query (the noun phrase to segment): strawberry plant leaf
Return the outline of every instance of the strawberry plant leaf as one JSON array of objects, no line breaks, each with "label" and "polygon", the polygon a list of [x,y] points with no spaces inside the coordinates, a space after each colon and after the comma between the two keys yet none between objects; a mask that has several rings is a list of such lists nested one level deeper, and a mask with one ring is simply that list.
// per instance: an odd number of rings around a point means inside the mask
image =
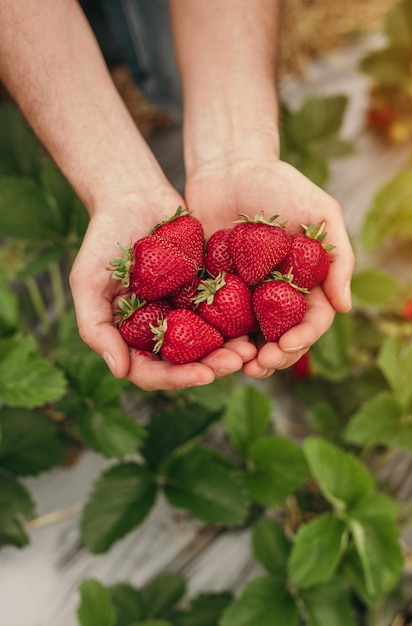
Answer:
[{"label": "strawberry plant leaf", "polygon": [[245,486],[251,498],[258,503],[266,507],[272,507],[282,503],[285,499],[289,495],[302,485],[309,477],[308,466],[302,451],[297,445],[285,438],[272,436],[259,439],[251,446],[249,454],[249,466],[244,478]]},{"label": "strawberry plant leaf", "polygon": [[35,513],[35,506],[28,491],[17,480],[3,472],[0,471],[0,546],[11,544],[17,547],[23,547],[30,541],[24,527],[24,522],[33,518]]},{"label": "strawberry plant leaf", "polygon": [[14,336],[0,341],[0,398],[6,406],[17,407],[34,408],[57,400],[63,396],[66,387],[66,383],[63,373],[52,365],[50,361],[36,354],[37,347],[33,338],[19,336]]},{"label": "strawberry plant leaf", "polygon": [[284,624],[290,626],[297,626],[300,622],[298,608],[286,589],[284,578],[271,575],[255,578],[246,585],[241,594],[225,611],[218,626],[272,626],[276,624]]},{"label": "strawberry plant leaf", "polygon": [[366,507],[362,512],[359,507],[356,512],[356,519],[350,519],[350,528],[355,546],[361,563],[367,591],[370,597],[378,599],[384,594],[392,590],[399,580],[402,572],[403,558],[399,540],[399,534],[395,522],[387,515],[370,515]]},{"label": "strawberry plant leaf", "polygon": [[321,585],[304,591],[300,594],[304,607],[308,622],[308,626],[342,626],[357,626],[353,612],[353,607],[350,595],[347,587],[341,581],[337,579],[330,583]]},{"label": "strawberry plant leaf", "polygon": [[49,206],[55,217],[56,223],[59,224],[59,229],[66,237],[69,235],[71,215],[75,201],[76,195],[73,189],[61,172],[54,163],[51,158],[47,157],[42,160],[39,176]]},{"label": "strawberry plant leaf", "polygon": [[0,176],[9,175],[14,175],[36,177],[38,173],[40,146],[39,142],[16,106],[11,103],[2,103],[0,107]]},{"label": "strawberry plant leaf", "polygon": [[174,607],[184,596],[186,589],[186,582],[181,576],[169,573],[162,573],[157,576],[150,584],[144,597],[144,613],[146,618],[167,618]]},{"label": "strawberry plant leaf", "polygon": [[221,593],[207,593],[198,595],[191,600],[187,609],[183,611],[179,611],[173,614],[171,618],[174,626],[205,626],[218,626],[221,617],[225,609],[229,606],[232,601],[232,594],[223,592]]},{"label": "strawberry plant leaf", "polygon": [[223,415],[223,420],[231,442],[233,446],[243,458],[247,458],[250,447],[255,441],[264,435],[269,425],[272,413],[272,405],[268,396],[261,390],[249,385],[238,385],[230,395],[226,409]]},{"label": "strawberry plant leaf", "polygon": [[326,513],[299,527],[289,560],[289,575],[294,585],[301,589],[307,589],[313,586],[328,582],[332,579],[341,560],[348,543],[348,529],[346,523],[330,513]]},{"label": "strawberry plant leaf", "polygon": [[277,574],[286,576],[287,564],[291,548],[291,544],[286,536],[283,528],[278,523],[263,517],[254,525],[252,536],[252,541],[253,551],[256,558],[264,567],[270,573]]},{"label": "strawberry plant leaf", "polygon": [[328,380],[335,381],[340,381],[346,379],[349,373],[351,341],[351,329],[349,317],[342,314],[337,314],[331,327],[311,348],[311,357],[314,369],[321,375]]},{"label": "strawberry plant leaf", "polygon": [[144,437],[145,432],[144,428],[133,419],[125,414],[122,410],[115,407],[100,407],[85,407],[81,413],[77,416],[77,425],[80,433],[84,441],[94,450],[107,457],[120,457],[130,454],[135,453],[140,446]]},{"label": "strawberry plant leaf", "polygon": [[372,201],[371,206],[365,216],[361,233],[361,243],[365,251],[372,251],[377,249],[385,243],[389,242],[395,237],[407,240],[412,237],[412,178],[410,169],[407,169],[394,177],[377,192]]},{"label": "strawberry plant leaf", "polygon": [[309,437],[304,443],[303,447],[311,472],[324,496],[333,506],[338,513],[344,512],[350,506],[371,493],[374,487],[374,480],[364,465],[353,455],[318,437]]},{"label": "strawberry plant leaf", "polygon": [[102,553],[106,551],[117,541],[140,524],[147,516],[154,504],[157,493],[157,487],[150,472],[144,467],[134,463],[123,463],[109,469],[101,475],[94,485],[92,493],[84,508],[81,523],[81,535],[84,542],[90,551],[94,553]]},{"label": "strawberry plant leaf", "polygon": [[241,483],[240,472],[223,456],[211,449],[201,446],[198,446],[181,451],[168,458],[162,468],[165,475],[165,481],[164,491],[167,498],[173,506],[187,510],[195,517],[208,523],[223,525],[238,525],[244,522],[249,509],[249,502]]},{"label": "strawberry plant leaf", "polygon": [[[49,206],[43,190],[38,183],[31,179],[7,177],[9,178],[0,178],[0,231],[2,236],[41,242],[50,242],[54,243],[62,237],[61,226]],[[12,212],[9,207],[13,207]]]},{"label": "strawberry plant leaf", "polygon": [[351,289],[354,302],[362,306],[372,307],[378,310],[383,309],[392,304],[398,303],[404,288],[401,282],[394,277],[378,268],[370,268],[355,273],[352,279],[351,285]]},{"label": "strawberry plant leaf", "polygon": [[189,389],[185,389],[174,393],[184,396],[188,401],[192,401],[199,405],[200,405],[212,412],[219,412],[224,409],[228,401],[228,393],[230,389],[230,383],[227,376],[223,378],[215,380],[214,382],[204,386],[193,387]]},{"label": "strawberry plant leaf", "polygon": [[23,409],[14,409],[3,407],[0,411],[0,430],[1,434],[0,445],[0,467],[19,476],[35,475],[63,462],[68,449],[62,437],[61,432],[57,425],[40,412]]},{"label": "strawberry plant leaf", "polygon": [[412,389],[410,383],[412,375],[412,346],[401,339],[393,338],[387,338],[382,346],[377,359],[377,364],[384,375],[394,394],[406,411],[412,410]]},{"label": "strawberry plant leaf", "polygon": [[163,620],[159,620],[155,619],[156,620],[148,620],[136,622],[132,622],[134,623],[127,625],[130,626],[174,626],[171,622]]},{"label": "strawberry plant leaf", "polygon": [[113,607],[108,589],[95,579],[87,579],[82,582],[79,589],[80,593],[80,603],[77,612],[78,619],[81,626],[112,626],[116,626],[116,619],[115,612]]},{"label": "strawberry plant leaf", "polygon": [[128,626],[137,619],[142,619],[144,614],[143,611],[143,599],[141,591],[126,583],[119,583],[108,587],[108,589],[112,605],[113,605],[116,615],[115,626]]},{"label": "strawberry plant leaf", "polygon": [[311,142],[315,141],[319,144],[322,138],[330,141],[330,137],[336,135],[340,130],[348,102],[348,98],[344,95],[337,95],[335,96],[312,96],[307,98],[299,110],[294,112],[289,118],[287,131],[294,144],[302,147],[310,151]]},{"label": "strawberry plant leaf", "polygon": [[360,70],[372,77],[379,84],[386,87],[395,87],[409,80],[410,74],[409,63],[410,53],[400,48],[388,47],[383,49],[372,51],[364,56],[359,63]]},{"label": "strawberry plant leaf", "polygon": [[339,437],[341,429],[336,411],[333,405],[326,401],[319,401],[308,411],[307,418],[308,422],[311,426],[328,440],[333,440]]},{"label": "strawberry plant leaf", "polygon": [[156,469],[163,460],[170,455],[173,451],[204,432],[209,426],[217,420],[220,414],[196,403],[190,402],[182,406],[177,405],[154,413],[146,427],[146,436],[141,451],[149,466]]},{"label": "strawberry plant leaf", "polygon": [[352,417],[347,425],[345,432],[345,437],[347,441],[358,445],[377,444],[387,447],[412,450],[412,424],[407,414],[406,416],[402,406],[397,399],[390,392],[383,392],[365,402],[360,408]]},{"label": "strawberry plant leaf", "polygon": [[399,0],[386,14],[384,22],[384,31],[391,45],[395,48],[408,50],[412,53],[412,12],[410,3],[406,0]]},{"label": "strawberry plant leaf", "polygon": [[1,304],[0,311],[0,336],[3,336],[13,331],[17,328],[19,321],[19,317],[18,299],[14,292],[13,293],[7,284],[0,279],[0,300]]}]

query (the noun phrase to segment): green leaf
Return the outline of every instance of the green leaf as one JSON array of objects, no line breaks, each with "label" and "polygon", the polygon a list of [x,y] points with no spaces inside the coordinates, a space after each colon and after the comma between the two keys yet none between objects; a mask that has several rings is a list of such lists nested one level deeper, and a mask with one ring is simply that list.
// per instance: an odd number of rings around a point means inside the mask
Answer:
[{"label": "green leaf", "polygon": [[42,189],[35,181],[29,179],[8,177],[10,178],[0,178],[0,231],[3,236],[42,242],[46,241],[55,242],[62,237],[61,227],[48,204]]},{"label": "green leaf", "polygon": [[147,462],[150,467],[155,468],[176,449],[185,444],[192,439],[202,434],[220,415],[204,406],[190,402],[182,406],[176,404],[170,408],[164,409],[154,413],[146,427],[146,437],[142,449],[142,453]]},{"label": "green leaf", "polygon": [[63,462],[67,451],[67,447],[62,438],[57,425],[40,412],[21,409],[14,409],[2,407],[0,411],[0,430],[1,434],[0,445],[0,467],[12,473],[22,476],[37,474]]},{"label": "green leaf", "polygon": [[289,562],[289,574],[292,581],[299,589],[307,589],[318,584],[329,582],[334,575],[348,543],[348,530],[345,522],[336,518],[333,514],[326,513],[300,527],[296,535]]},{"label": "green leaf", "polygon": [[226,609],[220,622],[219,626],[272,626],[276,625],[299,626],[299,614],[296,604],[286,591],[284,579],[273,576],[257,577],[247,584],[240,596]]},{"label": "green leaf", "polygon": [[126,583],[119,583],[109,587],[108,589],[111,601],[115,611],[116,618],[114,626],[129,626],[131,623],[143,618],[144,614],[143,603],[143,599],[141,591]]},{"label": "green leaf", "polygon": [[0,280],[0,300],[1,304],[0,311],[0,336],[5,335],[16,329],[19,322],[19,313],[18,300],[16,294],[10,289],[6,283]]},{"label": "green leaf", "polygon": [[31,176],[34,177],[37,175],[39,163],[39,153],[40,145],[33,132],[24,119],[17,106],[11,103],[2,103],[0,106],[0,176],[9,175]]},{"label": "green leaf", "polygon": [[384,23],[384,31],[389,41],[391,46],[407,51],[412,52],[412,14],[410,2],[407,0],[398,0],[398,2],[387,11]]},{"label": "green leaf", "polygon": [[389,447],[412,450],[412,423],[410,417],[406,415],[398,400],[390,392],[384,392],[372,398],[366,402],[360,407],[359,411],[354,414],[348,424],[345,431],[345,437],[348,442],[362,445],[371,444],[377,444]]},{"label": "green leaf", "polygon": [[106,551],[117,541],[140,524],[148,514],[154,504],[157,492],[157,488],[149,471],[140,465],[132,463],[124,463],[113,467],[102,474],[96,482],[90,497],[84,508],[81,523],[81,535],[84,542],[90,551],[94,553],[102,553]]},{"label": "green leaf", "polygon": [[314,369],[328,380],[335,381],[339,381],[345,379],[348,375],[349,371],[351,342],[350,331],[351,330],[349,316],[341,314],[337,314],[331,328],[311,347],[311,357]]},{"label": "green leaf", "polygon": [[256,558],[264,567],[269,573],[286,575],[287,564],[291,548],[291,544],[285,534],[284,530],[278,523],[262,517],[255,525],[253,529],[252,539],[253,551]]},{"label": "green leaf", "polygon": [[391,387],[395,395],[406,411],[412,409],[412,387],[410,383],[412,376],[412,346],[401,339],[387,338],[382,346],[377,359],[377,364]]},{"label": "green leaf", "polygon": [[177,612],[172,616],[173,626],[218,626],[223,612],[232,601],[232,594],[223,592],[217,593],[201,594],[192,599],[187,610]]},{"label": "green leaf", "polygon": [[115,614],[108,589],[102,585],[99,581],[92,579],[87,579],[82,582],[79,588],[80,594],[80,603],[77,612],[78,619],[81,626],[111,626],[115,626],[116,622]]},{"label": "green leaf", "polygon": [[70,218],[76,196],[71,186],[52,160],[48,156],[41,161],[40,179],[47,198],[48,204],[54,215],[57,224],[59,224],[59,231],[67,237],[69,233]]},{"label": "green leaf", "polygon": [[363,464],[353,455],[320,438],[310,437],[304,442],[304,449],[309,466],[313,476],[317,482],[321,491],[325,497],[334,507],[337,512],[343,512],[359,500],[369,495],[374,487],[374,481]]},{"label": "green leaf", "polygon": [[121,457],[136,452],[143,440],[145,431],[143,427],[132,418],[124,414],[122,410],[110,406],[106,408],[99,408],[95,407],[85,408],[77,418],[77,426],[82,437],[89,447],[107,457]]},{"label": "green leaf", "polygon": [[408,240],[412,235],[412,181],[411,170],[407,169],[396,176],[381,188],[374,197],[371,206],[365,216],[361,234],[361,243],[365,251],[374,251],[395,237]]},{"label": "green leaf", "polygon": [[396,49],[392,47],[387,47],[383,49],[372,51],[364,56],[359,64],[360,70],[369,75],[381,86],[393,88],[406,83],[410,80],[410,70],[409,66],[410,52],[400,49]]},{"label": "green leaf", "polygon": [[294,166],[306,177],[318,186],[323,188],[327,183],[330,174],[328,165],[325,159],[315,154],[305,154],[295,161]]},{"label": "green leaf", "polygon": [[186,590],[186,582],[181,576],[174,574],[166,573],[162,573],[155,578],[150,584],[144,599],[145,609],[145,616],[148,618],[162,618],[169,617],[170,612],[183,597]]},{"label": "green leaf", "polygon": [[383,271],[378,268],[371,268],[355,273],[352,279],[351,288],[353,299],[357,304],[365,306],[377,308],[379,310],[399,301],[404,286],[394,277]]},{"label": "green leaf", "polygon": [[340,580],[336,579],[331,583],[317,586],[305,591],[301,593],[301,598],[303,602],[308,621],[308,626],[357,626],[354,616],[353,611],[352,599],[346,586],[344,586]]},{"label": "green leaf", "polygon": [[211,449],[201,446],[197,446],[176,454],[167,460],[164,466],[166,480],[164,491],[167,498],[173,506],[188,510],[195,517],[209,523],[227,525],[239,525],[245,520],[249,507],[249,502],[241,483],[238,470],[223,456]]},{"label": "green leaf", "polygon": [[403,557],[400,545],[400,538],[395,523],[387,516],[380,515],[373,517],[369,515],[362,515],[358,510],[357,518],[350,521],[350,528],[363,570],[365,581],[365,585],[369,595],[377,600],[394,588],[399,581],[402,573]]},{"label": "green leaf", "polygon": [[62,373],[47,360],[36,353],[36,344],[32,338],[16,336],[12,338],[0,340],[0,399],[7,405],[11,407],[21,407],[32,408],[56,401],[63,396],[66,386],[66,382]]},{"label": "green leaf", "polygon": [[335,409],[331,403],[321,400],[311,408],[307,415],[308,423],[316,430],[326,438],[332,440],[339,436],[340,427],[338,417]]},{"label": "green leaf", "polygon": [[156,620],[148,620],[136,622],[132,622],[134,623],[129,625],[130,626],[174,626],[171,622],[163,620],[159,620],[155,619]]},{"label": "green leaf", "polygon": [[251,446],[249,454],[250,468],[245,475],[244,483],[252,499],[266,507],[272,507],[282,503],[285,498],[301,486],[309,477],[308,467],[302,450],[294,443],[283,437],[272,436],[259,439]]},{"label": "green leaf", "polygon": [[24,522],[33,518],[35,513],[35,506],[28,491],[18,482],[12,477],[0,472],[0,546],[10,544],[19,547],[25,546],[29,541],[26,531],[24,527]]},{"label": "green leaf", "polygon": [[307,149],[308,144],[315,140],[319,142],[319,139],[324,138],[329,142],[331,136],[339,132],[342,125],[343,118],[348,102],[348,98],[342,94],[335,96],[313,96],[306,99],[299,111],[294,113],[290,118],[288,131],[295,145],[301,146]]},{"label": "green leaf", "polygon": [[188,403],[194,403],[205,408],[211,412],[222,412],[228,401],[228,394],[230,387],[230,383],[228,377],[224,377],[213,382],[205,386],[197,386],[174,392],[177,395],[185,397]]},{"label": "green leaf", "polygon": [[229,397],[227,408],[223,415],[223,419],[232,444],[242,457],[246,458],[251,445],[258,439],[264,435],[269,425],[272,413],[272,404],[267,394],[261,390],[249,385],[238,385]]}]

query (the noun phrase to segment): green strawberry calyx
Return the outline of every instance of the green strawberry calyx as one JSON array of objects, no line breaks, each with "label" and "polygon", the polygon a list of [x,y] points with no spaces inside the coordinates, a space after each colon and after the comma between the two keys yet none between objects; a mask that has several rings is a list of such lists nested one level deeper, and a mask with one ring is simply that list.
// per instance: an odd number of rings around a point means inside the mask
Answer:
[{"label": "green strawberry calyx", "polygon": [[164,337],[167,329],[167,321],[165,317],[163,320],[159,321],[158,327],[150,323],[149,326],[153,334],[153,340],[155,343],[153,351],[157,355],[160,351],[164,341]]},{"label": "green strawberry calyx", "polygon": [[196,306],[197,306],[203,302],[206,301],[208,305],[213,304],[215,294],[219,289],[223,288],[226,284],[225,278],[226,272],[221,272],[214,278],[205,279],[200,282],[198,289],[199,294],[193,299]]},{"label": "green strawberry calyx", "polygon": [[288,283],[290,286],[303,294],[309,294],[310,290],[304,287],[300,287],[293,282],[293,268],[291,267],[286,274],[282,274],[282,273],[276,270],[271,273],[266,281],[276,280],[274,281],[282,281]]},{"label": "green strawberry calyx", "polygon": [[119,298],[118,303],[119,310],[115,313],[117,318],[116,325],[120,324],[125,320],[131,317],[134,312],[142,308],[146,303],[146,301],[138,298],[136,294],[133,293],[130,298],[124,297]]},{"label": "green strawberry calyx", "polygon": [[243,218],[234,222],[235,223],[263,224],[271,226],[275,226],[284,228],[287,222],[286,221],[282,222],[278,222],[276,221],[279,216],[278,214],[274,215],[267,219],[265,219],[264,214],[263,210],[252,218],[246,214],[239,212],[239,217]]},{"label": "green strawberry calyx", "polygon": [[168,216],[162,221],[154,225],[152,229],[150,234],[153,234],[158,228],[164,224],[173,222],[174,221],[183,216],[187,216],[191,215],[192,212],[187,209],[188,208],[181,206],[183,205],[179,205],[176,211],[172,216]]},{"label": "green strawberry calyx", "polygon": [[307,237],[318,241],[321,243],[323,248],[328,251],[332,250],[336,246],[329,244],[324,244],[323,242],[327,235],[326,230],[325,232],[326,222],[323,220],[319,227],[314,223],[309,225],[301,224],[301,225],[304,230]]},{"label": "green strawberry calyx", "polygon": [[121,281],[124,287],[129,287],[130,283],[130,274],[134,261],[132,243],[127,246],[119,242],[118,245],[123,255],[112,259],[106,269],[112,272],[112,278]]}]

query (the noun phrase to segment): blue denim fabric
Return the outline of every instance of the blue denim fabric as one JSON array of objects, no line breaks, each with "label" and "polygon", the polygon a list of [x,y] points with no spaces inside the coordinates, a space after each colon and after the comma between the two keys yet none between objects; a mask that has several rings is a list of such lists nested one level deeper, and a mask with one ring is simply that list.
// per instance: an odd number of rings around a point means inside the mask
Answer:
[{"label": "blue denim fabric", "polygon": [[169,16],[167,0],[100,0],[106,15],[107,21],[119,49],[125,61],[128,65],[137,84],[145,97],[151,102],[170,114],[177,121],[181,121],[182,115],[182,99],[180,79],[174,52]]}]

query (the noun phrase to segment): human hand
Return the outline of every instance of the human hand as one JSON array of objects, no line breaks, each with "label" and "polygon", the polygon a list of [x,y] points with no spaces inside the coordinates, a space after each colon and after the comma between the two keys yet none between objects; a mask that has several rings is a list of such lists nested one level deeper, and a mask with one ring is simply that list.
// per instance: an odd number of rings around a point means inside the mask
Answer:
[{"label": "human hand", "polygon": [[302,322],[288,331],[276,343],[266,342],[263,337],[258,340],[258,354],[243,366],[244,375],[256,378],[263,378],[271,375],[275,369],[285,369],[295,363],[331,326],[336,312],[347,312],[350,308],[350,282],[354,265],[354,256],[349,241],[339,204],[290,165],[272,158],[268,160],[227,158],[224,162],[209,162],[194,171],[187,180],[186,199],[189,208],[204,225],[206,237],[219,228],[230,228],[241,212],[253,217],[262,211],[267,219],[274,214],[279,215],[279,220],[288,222],[286,227],[290,233],[302,232],[301,224],[320,223],[325,221],[327,234],[326,242],[336,246],[330,252],[331,264],[329,274],[322,287],[315,287],[307,297],[308,310]]},{"label": "human hand", "polygon": [[232,340],[197,363],[178,365],[162,360],[154,354],[130,349],[123,340],[113,321],[119,297],[127,295],[127,291],[119,281],[114,280],[106,268],[111,259],[119,255],[118,243],[127,244],[147,235],[154,225],[173,213],[183,201],[178,193],[167,186],[159,188],[157,192],[151,190],[150,199],[139,196],[120,203],[115,207],[103,208],[93,213],[83,243],[72,268],[70,282],[80,334],[85,343],[103,357],[114,375],[120,378],[126,377],[133,383],[144,390],[175,389],[210,383],[217,378],[241,370],[244,363],[255,357],[256,348],[245,339]]}]

